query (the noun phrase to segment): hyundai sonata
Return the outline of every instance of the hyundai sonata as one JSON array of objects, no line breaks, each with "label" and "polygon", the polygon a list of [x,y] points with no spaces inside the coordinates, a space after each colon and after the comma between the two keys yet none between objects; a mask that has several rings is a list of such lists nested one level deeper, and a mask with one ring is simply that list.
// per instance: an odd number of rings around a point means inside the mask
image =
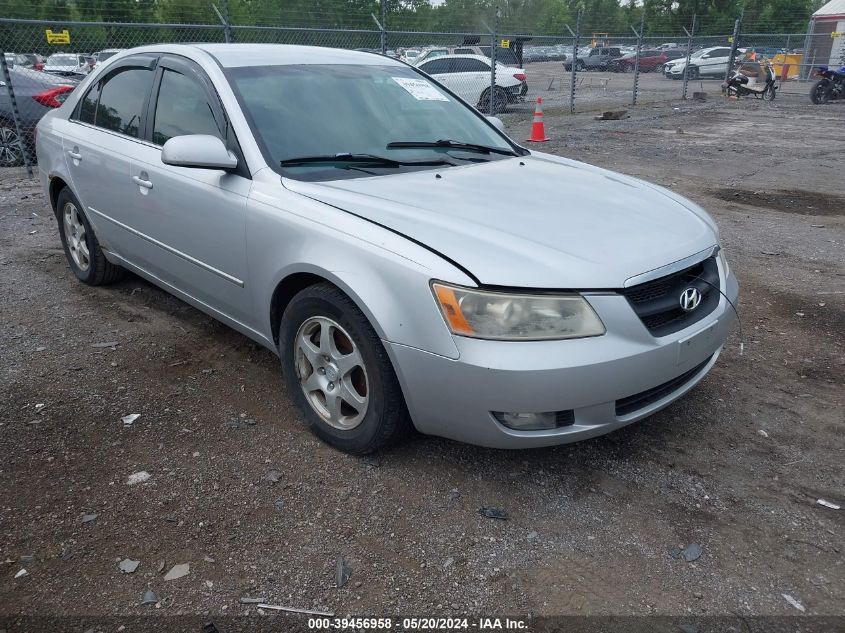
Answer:
[{"label": "hyundai sonata", "polygon": [[378,450],[410,429],[491,447],[514,448],[561,444],[605,433],[654,413],[691,389],[714,366],[728,334],[738,287],[720,248],[717,226],[701,208],[666,189],[579,162],[522,148],[503,133],[500,120],[487,118],[415,67],[374,54],[293,45],[157,45],[120,52],[95,69],[61,106],[39,121],[37,140],[38,162],[71,270],[86,285],[112,283],[129,269],[279,354],[288,394],[313,432],[334,446],[356,454]]}]

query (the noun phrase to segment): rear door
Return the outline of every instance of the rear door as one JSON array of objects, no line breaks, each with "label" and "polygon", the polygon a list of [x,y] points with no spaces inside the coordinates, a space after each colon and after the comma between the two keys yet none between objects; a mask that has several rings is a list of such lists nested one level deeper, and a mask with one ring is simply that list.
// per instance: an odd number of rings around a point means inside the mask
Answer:
[{"label": "rear door", "polygon": [[423,62],[418,68],[433,77],[437,81],[460,95],[461,97],[466,98],[457,88],[457,84],[452,76],[454,67],[452,58],[440,57],[439,58]]},{"label": "rear door", "polygon": [[[140,265],[164,281],[226,316],[249,326],[254,319],[251,300],[246,291],[246,252],[245,247],[246,203],[252,182],[233,132],[212,83],[197,64],[180,56],[166,55],[160,59],[146,117],[146,143],[135,151],[130,162],[129,177],[132,193],[127,202],[133,217],[133,228],[144,238],[136,254]],[[193,134],[217,135],[239,159],[239,167],[232,171],[170,166],[161,162],[161,148],[171,137]]]},{"label": "rear door", "polygon": [[721,76],[726,73],[731,49],[727,47],[723,47],[712,50],[704,56],[700,65],[700,73],[708,75]]},{"label": "rear door", "polygon": [[469,58],[453,58],[452,63],[452,72],[449,87],[472,105],[479,103],[482,93],[489,88],[491,79],[490,65],[479,59]]},{"label": "rear door", "polygon": [[87,90],[64,129],[63,148],[72,188],[85,209],[103,247],[131,260],[137,247],[137,238],[132,231],[132,219],[128,204],[133,192],[130,186],[130,156],[146,143],[142,138],[144,115],[153,81],[157,55],[136,55],[121,61]]}]

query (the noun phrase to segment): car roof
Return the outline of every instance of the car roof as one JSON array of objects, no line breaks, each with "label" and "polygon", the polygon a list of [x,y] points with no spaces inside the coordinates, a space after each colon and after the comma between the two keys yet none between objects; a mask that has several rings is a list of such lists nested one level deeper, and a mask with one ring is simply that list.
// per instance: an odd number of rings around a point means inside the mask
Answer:
[{"label": "car roof", "polygon": [[350,65],[386,65],[405,66],[402,62],[375,53],[311,46],[272,44],[196,44],[192,45],[169,45],[165,47],[144,47],[150,49],[184,54],[190,57],[192,50],[201,49],[213,57],[224,67],[230,67],[315,64]]},{"label": "car roof", "polygon": [[448,59],[474,59],[484,61],[488,63],[490,62],[490,58],[486,56],[482,55],[470,54],[448,54],[433,58],[431,61],[437,60]]}]

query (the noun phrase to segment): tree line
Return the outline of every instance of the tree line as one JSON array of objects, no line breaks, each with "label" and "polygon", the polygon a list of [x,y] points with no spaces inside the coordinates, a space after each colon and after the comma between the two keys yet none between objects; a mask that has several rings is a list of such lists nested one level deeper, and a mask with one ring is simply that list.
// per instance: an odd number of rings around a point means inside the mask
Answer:
[{"label": "tree line", "polygon": [[[645,35],[679,34],[691,26],[693,15],[697,16],[697,35],[729,34],[742,13],[744,30],[762,33],[800,33],[805,31],[812,12],[822,4],[823,0],[385,0],[385,23],[389,30],[445,32],[466,31],[486,31],[498,16],[501,32],[547,35],[567,35],[567,26],[574,28],[577,14],[582,11],[582,33],[601,33],[631,35],[630,26],[638,27],[644,18]],[[97,21],[219,24],[214,7],[228,14],[232,24],[347,29],[375,29],[374,15],[380,19],[382,7],[376,0],[0,0],[0,16],[57,21]]]}]

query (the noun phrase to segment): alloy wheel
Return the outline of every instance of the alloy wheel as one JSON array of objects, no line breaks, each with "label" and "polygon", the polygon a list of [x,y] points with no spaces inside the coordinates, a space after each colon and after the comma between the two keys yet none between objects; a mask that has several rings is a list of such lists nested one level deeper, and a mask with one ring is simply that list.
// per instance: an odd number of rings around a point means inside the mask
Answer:
[{"label": "alloy wheel", "polygon": [[80,271],[86,272],[90,265],[90,255],[87,242],[87,238],[85,225],[76,206],[72,202],[67,202],[63,208],[63,217],[65,237],[69,251],[74,263]]},{"label": "alloy wheel", "polygon": [[369,380],[364,360],[358,347],[349,333],[335,321],[326,317],[318,316],[307,319],[300,327],[295,338],[295,365],[298,381],[312,409],[329,425],[339,430],[351,430],[361,424],[367,412],[369,401]]},{"label": "alloy wheel", "polygon": [[4,124],[0,124],[0,165],[7,166],[17,166],[23,163],[23,151],[20,139],[15,129]]}]

